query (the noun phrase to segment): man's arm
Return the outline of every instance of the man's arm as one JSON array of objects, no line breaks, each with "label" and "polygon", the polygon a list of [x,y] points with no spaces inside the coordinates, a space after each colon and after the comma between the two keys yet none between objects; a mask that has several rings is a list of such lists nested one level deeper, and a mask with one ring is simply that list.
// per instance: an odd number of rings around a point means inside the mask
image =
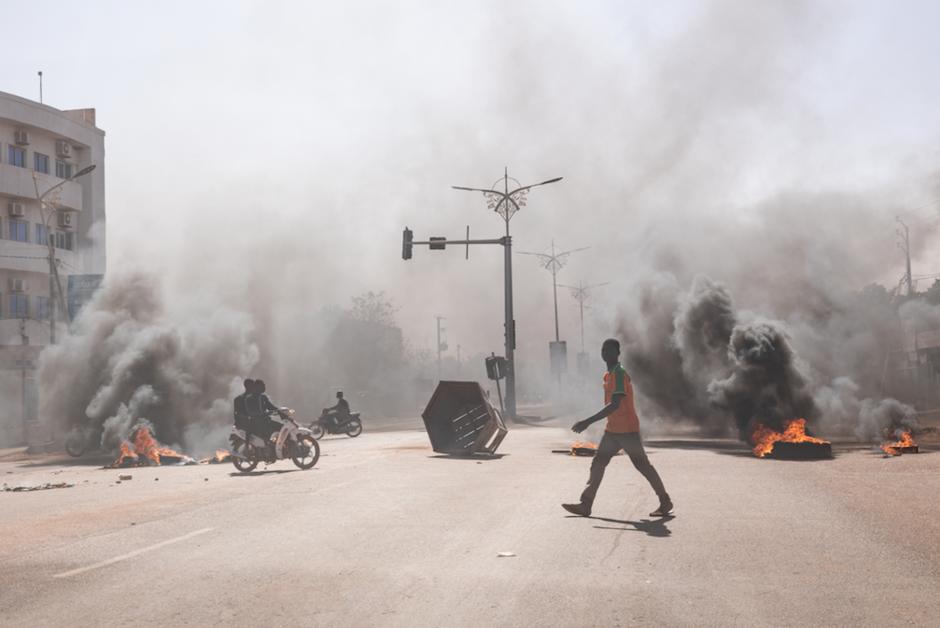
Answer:
[{"label": "man's arm", "polygon": [[594,423],[607,417],[617,409],[625,395],[624,393],[614,393],[611,398],[611,402],[598,412],[592,416],[576,423],[572,427],[572,431],[578,433],[582,432]]},{"label": "man's arm", "polygon": [[281,416],[280,409],[273,403],[267,395],[263,395],[262,400],[263,412],[266,414],[270,412],[274,412]]}]

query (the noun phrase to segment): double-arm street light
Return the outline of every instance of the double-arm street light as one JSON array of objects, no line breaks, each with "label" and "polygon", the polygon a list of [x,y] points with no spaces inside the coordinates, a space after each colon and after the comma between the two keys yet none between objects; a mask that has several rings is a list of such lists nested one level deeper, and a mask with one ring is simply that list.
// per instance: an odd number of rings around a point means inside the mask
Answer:
[{"label": "double-arm street light", "polygon": [[555,249],[554,240],[551,241],[551,254],[519,251],[520,254],[534,256],[538,258],[540,265],[551,273],[553,282],[554,315],[555,333],[555,343],[560,341],[558,310],[557,287],[557,273],[566,265],[571,254],[588,249],[590,247],[583,247],[556,253]]},{"label": "double-arm street light", "polygon": [[49,304],[50,344],[55,344],[56,340],[55,327],[57,301],[63,312],[64,319],[68,323],[68,311],[65,303],[61,284],[58,274],[54,248],[54,240],[50,223],[50,218],[57,212],[56,208],[45,201],[47,197],[66,183],[90,173],[96,168],[96,164],[91,164],[59,182],[40,193],[38,179],[34,170],[32,174],[36,199],[40,206],[40,212],[47,242],[47,254],[49,269]]},{"label": "double-arm street light", "polygon": [[[509,225],[511,219],[527,202],[527,194],[532,188],[560,181],[563,177],[558,177],[534,184],[523,186],[515,179],[508,176],[508,168],[505,168],[503,177],[494,182],[491,188],[481,188],[452,185],[453,189],[483,193],[489,208],[499,215],[505,222],[505,237],[501,239],[504,246],[504,266],[505,334],[505,355],[507,363],[506,376],[506,407],[508,415],[513,418],[517,416],[516,407],[514,355],[515,343],[515,324],[513,312],[511,239]],[[514,188],[510,190],[509,181],[513,181]]]},{"label": "double-arm street light", "polygon": [[568,288],[571,292],[572,297],[578,302],[580,310],[580,331],[581,351],[582,355],[585,351],[584,334],[584,314],[585,302],[591,297],[591,289],[606,285],[610,282],[605,282],[587,285],[582,281],[576,286],[560,284],[564,287]]}]

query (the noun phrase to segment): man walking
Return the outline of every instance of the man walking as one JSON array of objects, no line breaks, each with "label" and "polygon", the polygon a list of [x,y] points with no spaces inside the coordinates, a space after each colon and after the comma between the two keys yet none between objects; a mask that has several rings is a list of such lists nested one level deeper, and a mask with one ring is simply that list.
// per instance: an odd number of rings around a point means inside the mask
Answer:
[{"label": "man walking", "polygon": [[607,371],[604,376],[605,407],[596,414],[573,425],[572,430],[579,434],[596,421],[607,418],[607,427],[592,462],[588,483],[580,498],[580,504],[562,504],[564,509],[576,515],[589,516],[606,468],[612,458],[622,449],[629,457],[634,466],[647,480],[660,500],[659,508],[649,514],[653,517],[665,517],[672,511],[673,505],[656,470],[650,462],[644,450],[639,432],[639,421],[635,408],[632,384],[623,367],[619,362],[620,350],[619,341],[611,338],[604,341],[602,348],[602,357],[607,365]]}]

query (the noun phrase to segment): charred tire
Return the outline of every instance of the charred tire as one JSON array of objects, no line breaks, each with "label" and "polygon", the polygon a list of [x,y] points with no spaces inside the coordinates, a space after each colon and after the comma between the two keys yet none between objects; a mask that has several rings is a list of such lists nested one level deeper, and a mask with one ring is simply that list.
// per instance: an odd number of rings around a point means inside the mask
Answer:
[{"label": "charred tire", "polygon": [[310,425],[310,429],[312,433],[314,439],[318,440],[325,435],[325,431],[323,426],[319,423],[315,423]]},{"label": "charred tire", "polygon": [[76,429],[70,432],[65,441],[65,447],[66,451],[70,456],[79,457],[83,455],[87,448],[87,439],[83,431]]},{"label": "charred tire", "polygon": [[253,471],[259,463],[258,453],[255,447],[245,442],[240,442],[232,447],[232,451],[237,455],[232,456],[232,462],[236,469],[241,472],[246,473]]},{"label": "charred tire", "polygon": [[[295,465],[301,469],[306,470],[312,468],[318,461],[320,454],[319,444],[315,438],[310,435],[304,434],[299,436],[296,443],[291,443],[292,454],[291,458]],[[308,450],[308,455],[303,456],[299,455],[298,447],[306,447]]]},{"label": "charred tire", "polygon": [[347,435],[354,438],[358,436],[362,433],[362,425],[360,421],[357,420],[352,422],[347,429]]}]

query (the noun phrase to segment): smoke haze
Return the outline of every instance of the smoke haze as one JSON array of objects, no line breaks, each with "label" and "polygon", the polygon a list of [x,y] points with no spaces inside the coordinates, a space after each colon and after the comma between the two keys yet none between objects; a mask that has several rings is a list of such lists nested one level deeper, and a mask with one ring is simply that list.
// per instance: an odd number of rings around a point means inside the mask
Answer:
[{"label": "smoke haze", "polygon": [[[545,250],[553,236],[563,249],[591,245],[559,275],[565,283],[607,281],[587,315],[587,351],[599,371],[599,340],[618,333],[645,417],[696,423],[709,433],[733,433],[759,414],[772,423],[800,412],[865,435],[862,403],[880,404],[883,349],[897,332],[893,310],[859,291],[876,281],[893,290],[903,268],[893,232],[896,213],[917,224],[912,245],[916,265],[933,272],[938,188],[936,46],[937,8],[928,2],[895,12],[878,3],[713,2],[643,3],[395,3],[292,4],[233,2],[224,10],[173,2],[147,8],[104,2],[93,12],[39,2],[20,9],[22,32],[80,29],[89,36],[67,63],[26,39],[9,42],[45,65],[47,102],[59,107],[94,106],[107,133],[109,284],[77,325],[78,335],[43,356],[42,384],[54,390],[42,414],[77,421],[86,411],[108,426],[124,426],[134,413],[153,421],[162,441],[187,445],[211,437],[242,377],[261,374],[276,400],[316,413],[338,388],[368,386],[394,370],[405,374],[387,385],[434,378],[433,363],[406,367],[387,354],[388,369],[359,382],[377,344],[355,345],[359,328],[341,316],[358,294],[382,291],[393,302],[400,340],[385,329],[370,331],[411,359],[435,347],[434,315],[445,315],[450,358],[459,343],[466,358],[502,351],[502,254],[496,247],[441,252],[418,249],[410,262],[399,260],[401,228],[408,224],[419,239],[432,235],[494,237],[502,226],[479,195],[449,189],[450,185],[488,186],[508,168],[523,183],[564,175],[564,181],[532,191],[528,206],[512,220],[514,243],[522,250]],[[550,278],[531,259],[514,259],[520,384],[533,395],[545,388],[552,324]],[[562,335],[576,352],[577,309],[560,293]],[[27,79],[9,78],[9,91],[33,93]]]}]

